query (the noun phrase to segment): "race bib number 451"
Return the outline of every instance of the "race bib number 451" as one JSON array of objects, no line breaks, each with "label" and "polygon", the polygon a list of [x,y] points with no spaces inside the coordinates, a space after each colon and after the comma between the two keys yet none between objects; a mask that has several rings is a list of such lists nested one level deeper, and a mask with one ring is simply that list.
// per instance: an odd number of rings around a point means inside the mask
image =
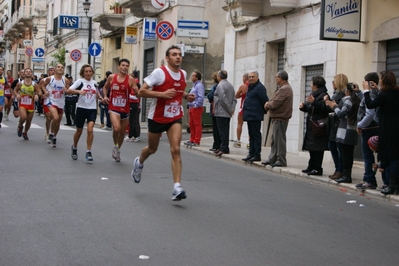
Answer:
[{"label": "race bib number 451", "polygon": [[180,115],[181,107],[181,105],[176,102],[168,102],[165,104],[164,113],[164,117],[171,118],[175,117]]}]

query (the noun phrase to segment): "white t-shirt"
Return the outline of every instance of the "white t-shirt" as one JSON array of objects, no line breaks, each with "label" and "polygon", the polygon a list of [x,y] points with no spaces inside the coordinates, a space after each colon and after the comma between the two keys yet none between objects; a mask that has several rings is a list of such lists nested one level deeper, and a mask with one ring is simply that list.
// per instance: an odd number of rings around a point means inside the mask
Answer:
[{"label": "white t-shirt", "polygon": [[50,95],[46,100],[45,102],[46,106],[48,104],[54,105],[61,109],[63,109],[65,105],[65,94],[63,89],[65,86],[65,78],[63,77],[62,76],[61,80],[56,80],[54,76],[50,76],[50,82],[47,86],[46,88]]},{"label": "white t-shirt", "polygon": [[[156,68],[150,75],[145,78],[144,77],[144,82],[148,84],[149,87],[151,87],[163,84],[165,80],[165,74],[162,70],[161,68]],[[167,67],[169,66],[165,66],[167,70],[171,76],[174,80],[180,80],[180,71],[177,73],[172,71]],[[181,70],[184,74],[184,79],[186,80],[187,75],[186,71],[181,69]]]},{"label": "white t-shirt", "polygon": [[83,82],[83,87],[79,90],[83,90],[87,93],[84,95],[79,95],[79,97],[78,101],[76,105],[77,108],[92,109],[97,109],[97,91],[95,86],[96,82],[92,79],[89,81],[83,78],[76,80],[69,88],[68,90],[74,90],[78,89],[81,85]]}]

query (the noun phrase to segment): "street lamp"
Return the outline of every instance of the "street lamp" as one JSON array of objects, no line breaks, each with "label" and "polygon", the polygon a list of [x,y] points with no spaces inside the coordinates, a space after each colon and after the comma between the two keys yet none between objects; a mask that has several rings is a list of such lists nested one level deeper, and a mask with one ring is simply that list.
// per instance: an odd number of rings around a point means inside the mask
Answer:
[{"label": "street lamp", "polygon": [[85,13],[89,20],[89,27],[88,32],[89,30],[88,39],[88,45],[87,49],[88,53],[88,64],[91,65],[91,56],[89,50],[89,46],[91,45],[92,39],[92,17],[87,15],[90,10],[91,2],[90,4],[89,0],[85,0],[85,2],[83,2],[83,8]]},{"label": "street lamp", "polygon": [[36,25],[34,25],[32,31],[33,36],[36,40],[43,39],[47,36],[43,36],[38,38],[36,37],[38,33],[39,30],[38,29]]}]

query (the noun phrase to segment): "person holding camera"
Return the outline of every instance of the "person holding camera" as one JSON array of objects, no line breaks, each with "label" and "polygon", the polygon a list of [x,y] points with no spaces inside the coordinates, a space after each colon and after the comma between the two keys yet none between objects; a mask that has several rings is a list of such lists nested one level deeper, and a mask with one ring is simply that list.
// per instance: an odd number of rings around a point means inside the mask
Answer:
[{"label": "person holding camera", "polygon": [[327,100],[325,103],[333,110],[335,114],[339,119],[339,125],[337,130],[336,139],[337,144],[342,152],[342,156],[343,168],[342,177],[334,180],[338,183],[352,183],[352,178],[351,178],[353,162],[354,152],[354,147],[357,143],[357,139],[358,135],[356,130],[357,128],[357,114],[360,102],[360,98],[356,94],[360,92],[358,84],[353,83],[348,83],[344,92],[346,97],[343,97],[339,104],[334,101]]}]

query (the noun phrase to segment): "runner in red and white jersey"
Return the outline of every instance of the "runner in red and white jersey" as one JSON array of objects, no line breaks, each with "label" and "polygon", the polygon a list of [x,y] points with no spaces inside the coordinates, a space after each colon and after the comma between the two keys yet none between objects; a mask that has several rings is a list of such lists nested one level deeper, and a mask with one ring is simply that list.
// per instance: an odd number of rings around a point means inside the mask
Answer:
[{"label": "runner in red and white jersey", "polygon": [[[103,89],[104,96],[103,100],[106,105],[107,103],[113,130],[113,138],[114,146],[112,152],[112,158],[119,163],[120,160],[120,149],[123,143],[125,130],[129,122],[130,105],[129,102],[129,95],[132,88],[137,93],[138,89],[134,78],[129,75],[130,60],[126,59],[119,60],[118,73],[109,75]],[[109,99],[107,96],[110,90]]]},{"label": "runner in red and white jersey", "polygon": [[41,85],[44,92],[44,103],[48,108],[49,112],[51,116],[51,131],[48,138],[47,142],[49,142],[51,146],[55,148],[56,146],[57,135],[60,127],[60,123],[62,119],[63,114],[63,110],[65,103],[65,94],[70,84],[70,80],[64,78],[64,65],[58,63],[55,68],[55,73],[53,76],[47,77]]},{"label": "runner in red and white jersey", "polygon": [[[45,127],[46,128],[45,139],[47,142],[50,132],[50,126],[52,118],[48,107],[46,103],[48,103],[48,98],[44,99],[44,97],[39,97],[41,98],[44,114],[46,118]],[[45,89],[44,82],[47,80],[45,79],[52,76],[55,74],[55,70],[54,66],[49,66],[49,67],[47,70],[47,75],[49,75],[45,78],[41,79],[39,84],[41,88],[42,92],[43,96],[44,94]]]},{"label": "runner in red and white jersey", "polygon": [[180,153],[180,145],[182,134],[182,119],[183,114],[182,103],[182,97],[191,102],[196,99],[194,95],[185,92],[186,82],[186,72],[180,69],[182,61],[182,54],[179,46],[170,46],[166,52],[166,56],[167,66],[163,66],[154,70],[149,76],[144,79],[144,83],[138,93],[138,96],[148,98],[154,98],[150,108],[148,120],[148,145],[141,152],[140,157],[135,158],[131,175],[135,182],[139,183],[141,179],[141,175],[145,160],[152,154],[156,152],[162,132],[166,131],[169,140],[172,157],[172,168],[174,183],[174,187],[172,195],[172,200],[177,201],[186,198],[186,194],[181,185],[181,179],[182,165]]}]

